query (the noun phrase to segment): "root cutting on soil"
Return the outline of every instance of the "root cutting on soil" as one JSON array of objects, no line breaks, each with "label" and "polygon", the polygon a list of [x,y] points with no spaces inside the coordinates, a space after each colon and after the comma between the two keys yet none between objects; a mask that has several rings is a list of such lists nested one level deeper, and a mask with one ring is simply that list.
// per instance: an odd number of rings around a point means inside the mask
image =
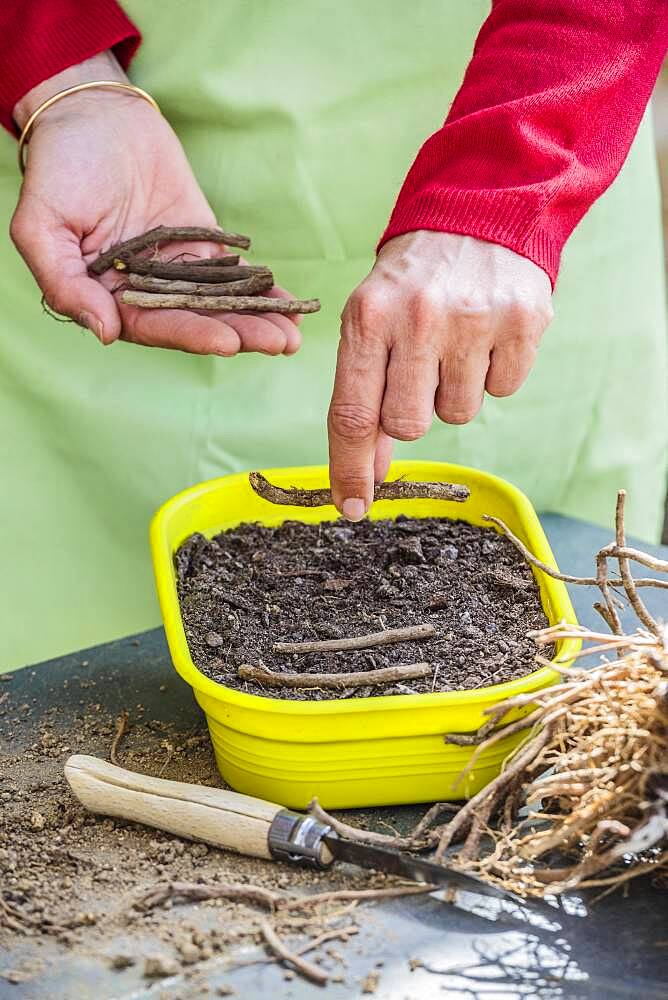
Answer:
[{"label": "root cutting on soil", "polygon": [[298,654],[366,649],[406,641],[413,641],[434,638],[437,633],[433,624],[426,623],[405,627],[388,629],[368,635],[338,639],[297,642],[278,642],[273,644],[272,648],[274,653]]},{"label": "root cutting on soil", "polygon": [[349,673],[316,673],[311,675],[301,672],[288,672],[276,673],[266,668],[249,665],[242,665],[237,669],[240,679],[253,681],[265,686],[304,689],[312,688],[316,689],[321,688],[325,689],[372,686],[378,684],[392,684],[426,677],[433,673],[434,667],[427,662],[405,665],[396,665]]}]

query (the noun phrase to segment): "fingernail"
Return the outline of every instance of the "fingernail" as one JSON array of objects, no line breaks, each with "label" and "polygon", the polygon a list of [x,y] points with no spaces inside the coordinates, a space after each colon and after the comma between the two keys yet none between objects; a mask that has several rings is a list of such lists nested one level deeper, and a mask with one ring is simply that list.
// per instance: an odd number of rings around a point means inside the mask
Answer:
[{"label": "fingernail", "polygon": [[87,328],[103,343],[104,329],[102,322],[94,316],[86,311],[82,311],[79,315],[79,324]]},{"label": "fingernail", "polygon": [[360,498],[349,498],[344,501],[342,505],[342,514],[347,520],[355,522],[362,520],[366,513],[366,504],[364,500]]}]

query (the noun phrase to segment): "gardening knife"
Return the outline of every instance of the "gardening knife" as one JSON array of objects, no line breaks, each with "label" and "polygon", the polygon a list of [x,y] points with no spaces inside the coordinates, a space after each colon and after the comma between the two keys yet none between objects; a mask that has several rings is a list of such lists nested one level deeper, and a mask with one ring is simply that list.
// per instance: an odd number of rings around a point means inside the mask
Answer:
[{"label": "gardening knife", "polygon": [[304,864],[317,869],[326,869],[337,860],[416,881],[517,902],[517,898],[473,876],[403,853],[342,838],[328,825],[307,814],[298,813],[256,798],[217,788],[151,777],[124,769],[92,756],[72,755],[65,764],[65,776],[75,796],[92,812],[138,822],[189,839],[200,841],[244,855]]}]

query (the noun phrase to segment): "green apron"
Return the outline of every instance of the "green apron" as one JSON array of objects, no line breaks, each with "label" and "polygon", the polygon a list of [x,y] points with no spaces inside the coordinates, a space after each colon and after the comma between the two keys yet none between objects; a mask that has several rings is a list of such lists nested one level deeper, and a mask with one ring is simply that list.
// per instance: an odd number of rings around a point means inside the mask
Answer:
[{"label": "green apron", "polygon": [[[324,310],[303,322],[304,347],[294,358],[202,358],[119,343],[108,350],[75,326],[59,325],[41,313],[38,290],[15,251],[5,241],[0,270],[0,451],[3,572],[0,606],[0,670],[153,626],[159,622],[146,539],[149,516],[162,501],[189,484],[233,471],[266,465],[317,463],[326,457],[325,418],[333,375],[339,314],[348,294],[371,266],[375,245],[406,171],[423,139],[440,125],[461,79],[489,3],[425,0],[388,6],[386,0],[339,4],[328,0],[129,0],[123,5],[146,36],[130,76],[154,95],[182,140],[197,175],[222,225],[253,235],[255,260],[271,264],[281,283],[299,296],[320,295]],[[397,454],[466,463],[505,476],[527,492],[537,507],[609,524],[618,486],[629,489],[629,530],[650,539],[657,535],[666,471],[666,351],[658,202],[650,126],[645,121],[621,176],[585,219],[567,250],[556,298],[556,316],[527,385],[510,400],[486,399],[482,413],[466,428],[436,424],[425,440],[396,447]],[[7,135],[0,137],[0,205],[7,224],[19,189],[14,141]]]}]

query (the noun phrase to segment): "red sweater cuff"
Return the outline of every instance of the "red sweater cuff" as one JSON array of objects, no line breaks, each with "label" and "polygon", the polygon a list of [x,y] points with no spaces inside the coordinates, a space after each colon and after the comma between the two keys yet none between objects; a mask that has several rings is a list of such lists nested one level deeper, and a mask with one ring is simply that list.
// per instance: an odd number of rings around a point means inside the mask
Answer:
[{"label": "red sweater cuff", "polygon": [[42,0],[4,0],[0,13],[0,123],[13,134],[18,133],[11,114],[17,102],[31,89],[52,76],[105,50],[113,50],[123,69],[127,68],[141,40],[140,32],[113,0]]},{"label": "red sweater cuff", "polygon": [[469,190],[433,185],[408,198],[399,200],[378,246],[378,250],[389,240],[404,233],[420,230],[430,230],[466,235],[507,247],[517,253],[530,259],[546,272],[554,288],[559,268],[561,249],[551,234],[539,225],[533,206],[527,205],[524,199],[499,190]]}]

